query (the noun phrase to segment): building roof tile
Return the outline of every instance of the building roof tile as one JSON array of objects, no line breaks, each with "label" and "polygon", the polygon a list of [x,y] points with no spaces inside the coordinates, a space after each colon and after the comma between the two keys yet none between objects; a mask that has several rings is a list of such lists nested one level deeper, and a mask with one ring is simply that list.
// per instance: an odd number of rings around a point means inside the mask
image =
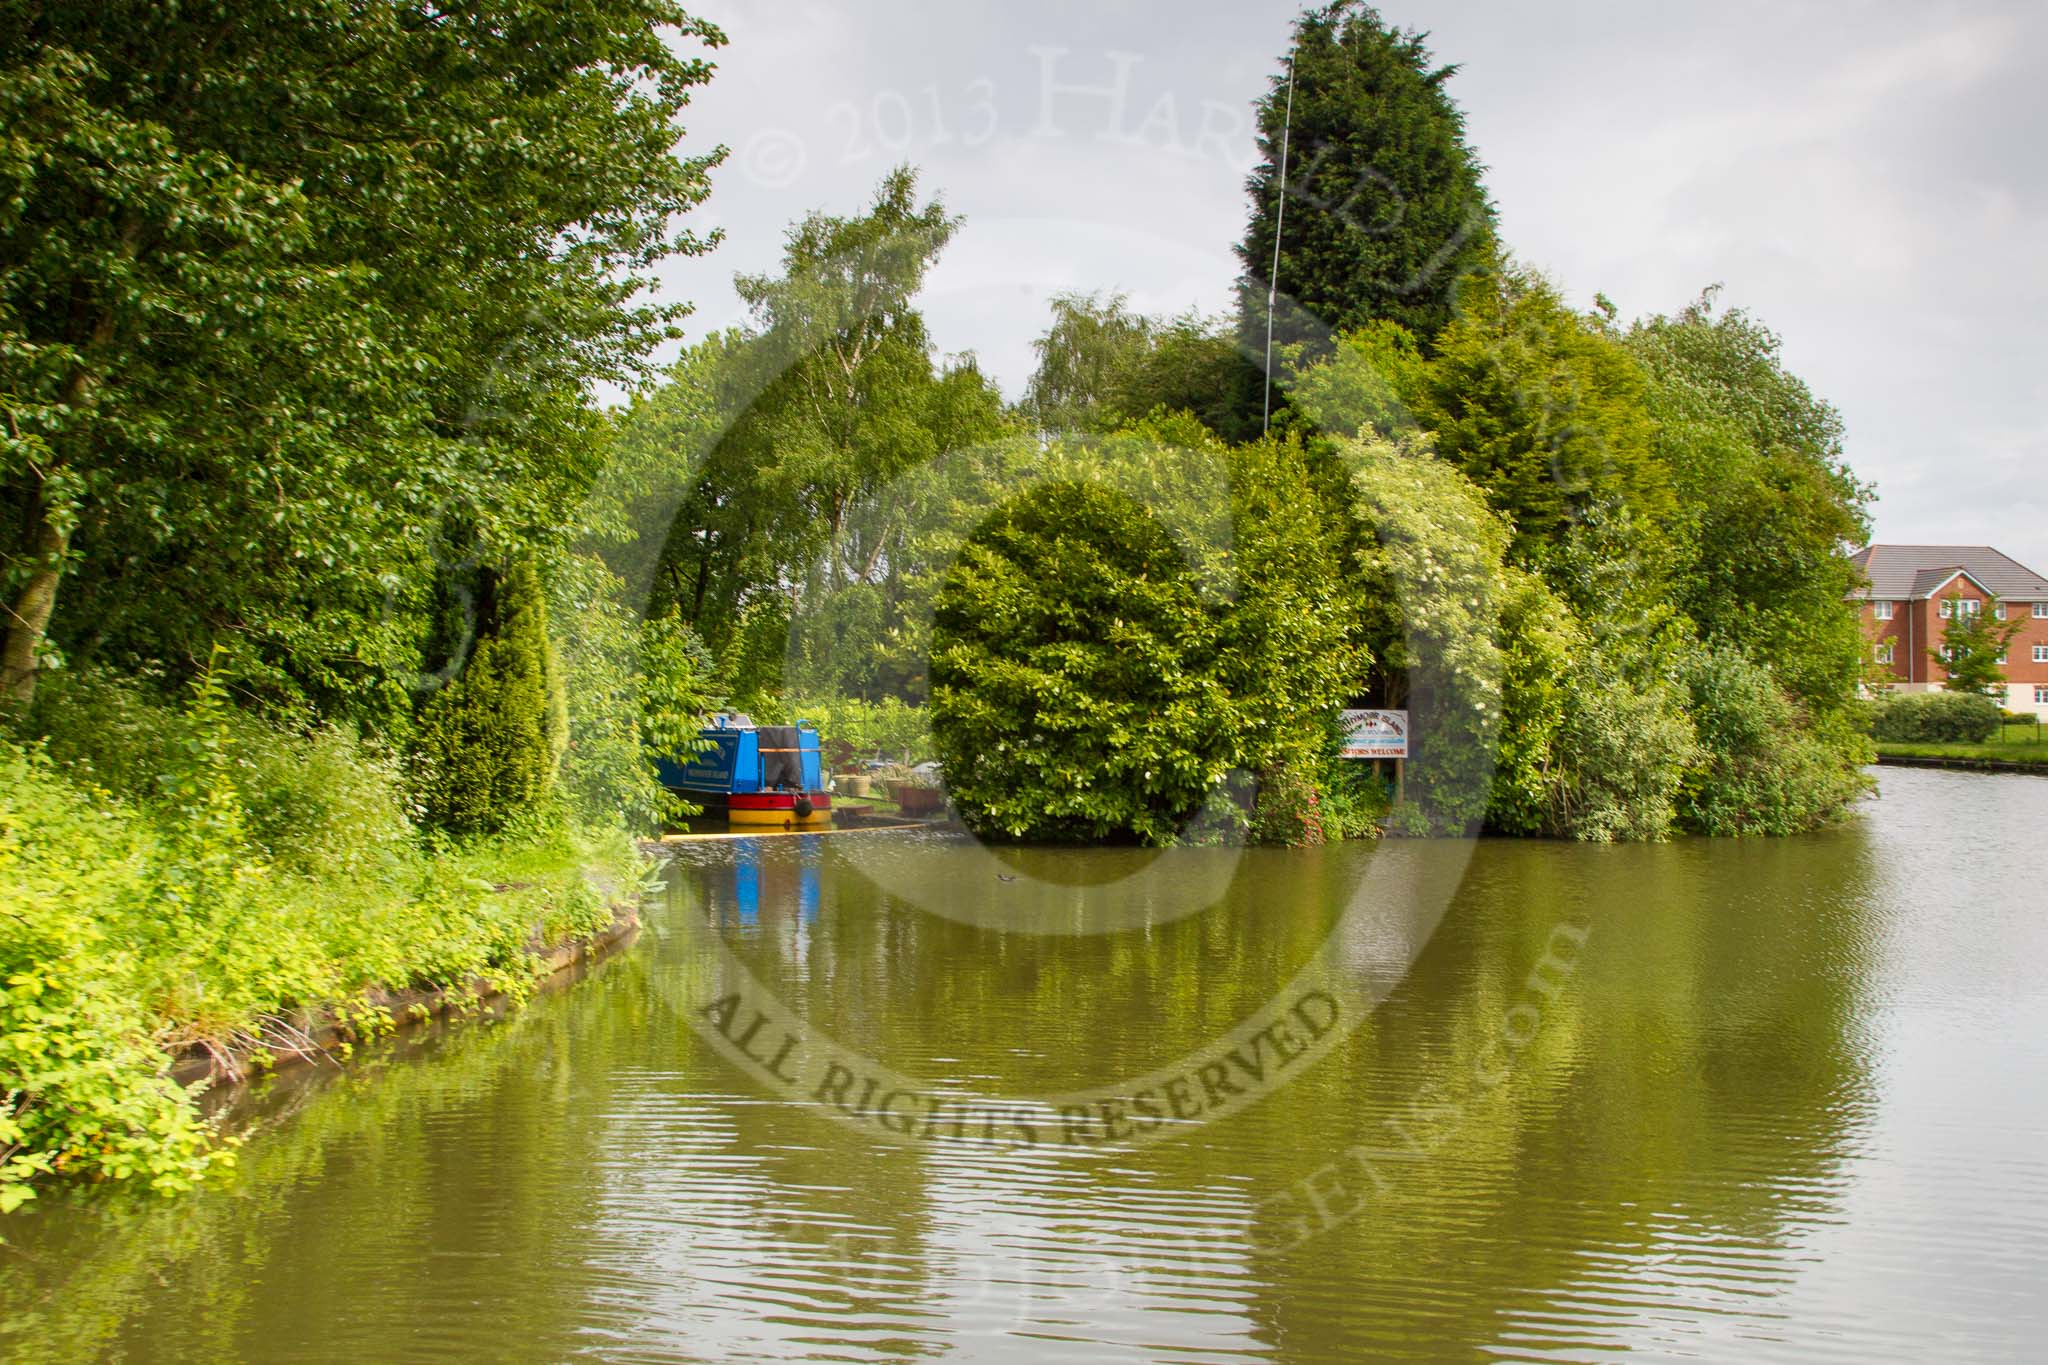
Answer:
[{"label": "building roof tile", "polygon": [[1965,573],[1988,592],[2004,600],[2048,601],[2048,579],[1989,546],[1919,545],[1872,545],[1854,554],[1852,561],[1863,571],[1869,587],[1853,596],[1883,600],[1918,600],[1932,595],[1959,571]]}]

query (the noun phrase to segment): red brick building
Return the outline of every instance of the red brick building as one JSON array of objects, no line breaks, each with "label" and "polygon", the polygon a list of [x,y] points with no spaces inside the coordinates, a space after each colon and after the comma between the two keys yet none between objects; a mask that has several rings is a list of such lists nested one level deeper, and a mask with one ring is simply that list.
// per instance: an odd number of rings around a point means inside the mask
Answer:
[{"label": "red brick building", "polygon": [[1993,612],[2022,622],[1999,667],[2007,682],[2006,710],[2048,715],[2048,579],[1988,546],[1871,545],[1854,555],[1854,562],[1863,573],[1868,587],[1854,596],[1871,650],[1873,679],[1889,671],[1901,692],[1939,691],[1948,676],[1929,652],[1941,649],[1946,623],[1958,612]]}]

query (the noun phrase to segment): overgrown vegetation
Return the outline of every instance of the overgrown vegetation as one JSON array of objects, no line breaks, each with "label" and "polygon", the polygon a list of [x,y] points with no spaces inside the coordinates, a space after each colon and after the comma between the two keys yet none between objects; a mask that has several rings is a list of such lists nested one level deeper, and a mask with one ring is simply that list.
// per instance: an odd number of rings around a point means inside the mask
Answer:
[{"label": "overgrown vegetation", "polygon": [[582,833],[540,811],[496,839],[451,845],[423,839],[408,810],[401,767],[331,726],[289,732],[232,709],[217,678],[205,674],[188,705],[167,707],[134,687],[73,676],[41,688],[33,715],[44,741],[0,740],[0,867],[7,932],[0,935],[0,1073],[7,1076],[7,1109],[0,1117],[0,1206],[13,1207],[47,1174],[139,1180],[165,1192],[183,1188],[232,1153],[196,1115],[189,1094],[164,1074],[167,1057],[202,1052],[238,1066],[259,1063],[338,1013],[369,1034],[392,1022],[372,1000],[372,989],[487,987],[519,995],[528,988],[539,949],[602,928],[639,877],[637,856],[621,831]]},{"label": "overgrown vegetation", "polygon": [[596,386],[636,384],[687,308],[649,297],[654,266],[710,245],[683,226],[722,151],[686,151],[680,120],[723,36],[666,0],[502,0],[445,14],[395,0],[288,7],[0,5],[0,601],[0,1205],[58,1172],[180,1188],[224,1155],[167,1068],[180,1049],[254,1061],[330,1010],[360,1014],[373,989],[527,983],[536,946],[597,929],[638,880],[628,836],[662,814],[647,749],[684,743],[707,701],[711,660],[673,612],[646,621],[637,542],[679,482],[674,469],[617,452]]}]

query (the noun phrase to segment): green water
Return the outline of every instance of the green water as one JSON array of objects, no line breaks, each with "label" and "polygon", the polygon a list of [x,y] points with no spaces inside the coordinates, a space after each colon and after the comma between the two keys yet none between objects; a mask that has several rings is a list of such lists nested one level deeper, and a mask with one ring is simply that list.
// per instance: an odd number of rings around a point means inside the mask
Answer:
[{"label": "green water", "polygon": [[[19,1359],[477,1359],[1149,1361],[1589,1358],[1618,1350],[1724,1359],[2037,1359],[2048,1324],[2047,907],[2029,867],[2048,824],[2048,779],[1893,770],[1853,825],[1801,840],[1605,848],[1518,842],[1360,846],[1302,854],[1220,851],[987,853],[964,841],[882,834],[708,842],[684,848],[634,947],[509,1018],[442,1031],[381,1060],[295,1079],[235,1111],[252,1129],[236,1179],[182,1201],[56,1195],[0,1228],[0,1354]],[[1145,1081],[1179,1081],[1184,1118],[1157,1088],[1157,1121],[1126,1104],[1116,1125],[1092,1107]],[[1198,1068],[1235,1035],[1243,1061],[1207,1094]],[[937,1112],[1011,1114],[1009,1132],[928,1121]],[[1319,982],[1342,1009],[1288,1013]],[[903,1119],[894,1133],[874,1113],[893,1084]],[[1079,1095],[1085,1122],[1064,1128],[1059,1101]],[[816,1088],[842,1062],[848,1084]]]}]

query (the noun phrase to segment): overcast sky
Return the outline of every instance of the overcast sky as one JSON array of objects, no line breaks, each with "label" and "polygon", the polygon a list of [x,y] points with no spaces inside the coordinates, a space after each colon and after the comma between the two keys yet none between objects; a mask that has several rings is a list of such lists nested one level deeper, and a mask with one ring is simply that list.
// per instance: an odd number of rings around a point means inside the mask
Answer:
[{"label": "overcast sky", "polygon": [[[1380,7],[1391,23],[1426,30],[1438,59],[1462,68],[1450,85],[1484,164],[1507,244],[1584,304],[1603,291],[1629,316],[1676,310],[1711,282],[1782,334],[1789,366],[1846,415],[1850,463],[1877,486],[1879,540],[1993,544],[2048,573],[2048,154],[2048,5],[1722,2],[1700,6],[1395,0]],[[906,159],[966,222],[929,284],[924,309],[941,349],[974,352],[1012,398],[1021,390],[1052,292],[1123,290],[1142,311],[1221,310],[1229,300],[1253,154],[1249,106],[1283,58],[1295,5],[1276,3],[826,3],[705,0],[695,8],[731,38],[689,121],[689,145],[731,147],[698,225],[727,231],[718,251],[669,270],[667,287],[696,305],[693,334],[742,319],[731,275],[775,268],[786,224],[813,208],[856,213],[888,167]]]}]

